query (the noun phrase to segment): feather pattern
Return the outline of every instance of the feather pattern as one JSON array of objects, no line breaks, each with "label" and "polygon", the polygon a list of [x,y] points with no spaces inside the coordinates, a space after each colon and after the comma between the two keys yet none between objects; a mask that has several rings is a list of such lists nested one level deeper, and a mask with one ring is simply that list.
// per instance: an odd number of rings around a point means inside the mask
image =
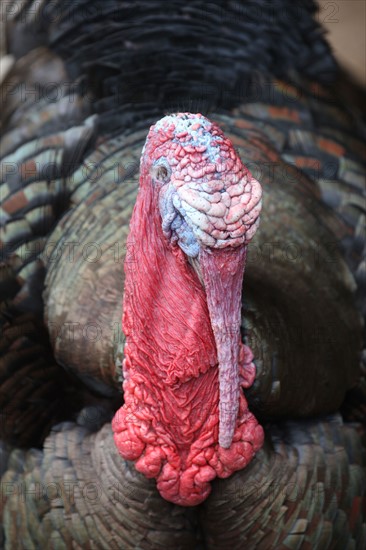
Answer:
[{"label": "feather pattern", "polygon": [[[15,62],[2,79],[1,197],[2,259],[0,274],[0,388],[1,426],[0,466],[3,493],[0,506],[4,529],[0,543],[6,548],[164,548],[223,548],[362,548],[365,543],[365,451],[363,445],[366,400],[365,367],[360,368],[362,298],[365,288],[364,129],[361,116],[343,98],[335,84],[341,76],[317,21],[314,1],[209,2],[172,0],[162,14],[160,2],[78,1],[71,3],[35,1],[7,2],[6,50]],[[266,428],[267,443],[248,467],[228,479],[215,482],[213,492],[203,505],[190,510],[169,503],[160,498],[154,486],[119,456],[112,441],[110,418],[122,402],[121,387],[124,336],[119,327],[123,289],[123,261],[139,261],[126,246],[128,225],[137,192],[139,160],[149,126],[164,114],[177,111],[201,111],[220,124],[265,190],[261,227],[249,253],[243,304],[242,337],[254,352],[258,378],[245,396]],[[342,405],[343,418],[335,412]]]}]

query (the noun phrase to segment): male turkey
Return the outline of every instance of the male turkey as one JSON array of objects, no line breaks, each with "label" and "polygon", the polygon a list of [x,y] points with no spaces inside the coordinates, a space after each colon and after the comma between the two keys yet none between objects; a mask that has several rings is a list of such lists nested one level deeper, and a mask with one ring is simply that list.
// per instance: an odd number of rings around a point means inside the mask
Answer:
[{"label": "male turkey", "polygon": [[[364,233],[362,113],[344,104],[345,83],[339,93],[340,74],[318,26],[314,2],[190,2],[172,1],[161,10],[160,2],[79,1],[72,4],[45,2],[7,2],[7,46],[16,61],[1,85],[5,105],[3,117],[1,215],[4,256],[2,284],[0,389],[3,540],[5,548],[243,548],[362,548],[365,543],[365,453],[362,443],[365,405],[364,379],[360,378],[361,320],[357,305],[362,297]],[[164,416],[172,388],[193,382],[183,402],[157,423],[170,433],[191,429],[196,422],[213,422],[205,437],[214,437],[227,453],[237,444],[231,408],[227,419],[218,413],[219,332],[206,325],[215,307],[209,301],[216,255],[202,260],[202,245],[187,218],[211,238],[197,207],[213,206],[216,220],[233,180],[219,185],[231,154],[246,182],[253,205],[238,218],[247,222],[248,237],[258,214],[258,180],[263,188],[262,222],[248,250],[243,291],[241,360],[247,388],[244,395],[240,389],[240,413],[252,423],[250,452],[238,466],[215,474],[226,479],[215,480],[206,463],[198,463],[188,490],[181,473],[161,472],[190,456],[183,444],[170,463],[160,459],[163,445],[147,454],[150,427],[142,435],[154,391],[162,403],[149,411]],[[187,171],[180,195],[170,186],[175,168],[165,154],[153,159],[155,129],[161,144],[183,140],[179,160]],[[125,270],[126,278],[127,357],[142,357],[147,369],[143,385],[136,384],[136,371],[124,365],[126,404],[121,393],[124,336],[120,328]],[[129,223],[143,171],[152,163],[149,215],[135,217],[128,242]],[[225,227],[215,226],[214,240],[203,243],[214,249],[215,239],[245,239],[241,225],[225,236]],[[214,293],[220,316],[227,303],[227,293]],[[137,410],[128,409],[132,384],[136,388]],[[229,316],[229,341],[238,337],[236,323]],[[190,134],[201,130],[202,141],[188,143]],[[117,436],[127,428],[129,450]],[[178,263],[190,280],[176,279]],[[196,366],[205,357],[209,366],[206,374]],[[211,164],[208,149],[221,149]],[[239,248],[233,248],[233,262],[239,262]],[[211,372],[214,393],[204,377]],[[226,149],[210,143],[220,138]],[[245,195],[245,184],[233,198]],[[169,249],[155,248],[157,239]],[[212,180],[218,188],[203,188]],[[346,423],[337,411],[342,405]],[[152,447],[158,435],[152,431]]]}]

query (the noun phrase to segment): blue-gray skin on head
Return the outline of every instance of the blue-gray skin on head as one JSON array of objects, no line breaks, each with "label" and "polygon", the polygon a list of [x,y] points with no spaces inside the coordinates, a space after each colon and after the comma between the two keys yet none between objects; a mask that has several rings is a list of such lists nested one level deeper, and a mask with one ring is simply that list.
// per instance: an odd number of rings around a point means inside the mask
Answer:
[{"label": "blue-gray skin on head", "polygon": [[261,187],[243,165],[232,144],[219,127],[201,115],[183,114],[166,116],[151,128],[148,139],[154,139],[158,144],[154,151],[155,159],[151,167],[153,183],[160,184],[159,205],[164,233],[172,242],[176,242],[188,257],[197,258],[200,247],[215,248],[235,247],[248,243],[258,227],[261,204]]}]

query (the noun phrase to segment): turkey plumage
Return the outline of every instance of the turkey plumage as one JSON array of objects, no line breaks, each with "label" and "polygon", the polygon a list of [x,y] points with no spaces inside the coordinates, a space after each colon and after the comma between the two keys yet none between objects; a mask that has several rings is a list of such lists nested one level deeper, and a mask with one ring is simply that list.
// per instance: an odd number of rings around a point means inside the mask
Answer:
[{"label": "turkey plumage", "polygon": [[[284,0],[275,3],[171,1],[162,14],[160,2],[79,1],[68,5],[45,1],[41,2],[7,2],[7,44],[15,62],[2,83],[3,111],[1,214],[3,248],[0,370],[2,511],[5,548],[192,548],[195,544],[203,548],[361,548],[365,541],[365,452],[362,443],[366,393],[360,362],[362,320],[359,314],[364,282],[364,145],[361,113],[349,106],[334,85],[341,76],[315,18],[313,1],[294,4]],[[253,350],[256,373],[254,384],[244,392],[250,409],[265,429],[266,442],[248,465],[227,479],[212,481],[212,494],[200,505],[189,509],[161,499],[154,480],[148,480],[115,449],[110,421],[124,400],[121,392],[124,337],[121,328],[124,261],[132,274],[140,259],[127,237],[138,188],[140,156],[150,126],[167,113],[201,112],[220,126],[246,167],[263,187],[262,220],[254,241],[249,245],[243,292],[242,341]]]}]

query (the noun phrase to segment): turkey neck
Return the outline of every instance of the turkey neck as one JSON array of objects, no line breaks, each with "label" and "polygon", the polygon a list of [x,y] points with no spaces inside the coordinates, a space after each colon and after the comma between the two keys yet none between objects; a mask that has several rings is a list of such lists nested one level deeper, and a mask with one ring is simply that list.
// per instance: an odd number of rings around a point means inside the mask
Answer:
[{"label": "turkey neck", "polygon": [[[131,220],[125,264],[125,286],[123,324],[126,341],[123,368],[124,381],[123,385],[125,404],[116,414],[113,421],[116,445],[124,458],[135,461],[135,467],[147,477],[156,477],[159,493],[169,501],[186,506],[197,505],[207,497],[211,490],[209,482],[217,476],[226,477],[247,465],[263,442],[263,430],[249,410],[243,392],[238,390],[239,400],[232,440],[229,449],[219,446],[219,373],[216,345],[207,304],[205,290],[181,249],[168,241],[163,235],[158,207],[158,191],[148,179],[147,169],[142,165],[139,192]],[[251,351],[239,343],[239,380],[245,388],[252,384],[255,373]]]},{"label": "turkey neck", "polygon": [[[150,378],[157,392],[168,392],[178,399],[177,405],[187,405],[186,400],[191,401],[190,410],[202,405],[202,396],[209,403],[209,395],[203,394],[197,396],[191,395],[184,383],[190,381],[197,385],[197,377],[217,364],[216,348],[208,311],[205,292],[196,274],[180,248],[169,243],[160,231],[161,223],[160,215],[156,207],[157,202],[156,189],[143,185],[139,193],[130,226],[130,232],[127,243],[128,255],[125,262],[125,286],[123,328],[128,343],[125,352],[135,364],[138,372]],[[175,415],[180,412],[174,408],[171,412]]]}]

